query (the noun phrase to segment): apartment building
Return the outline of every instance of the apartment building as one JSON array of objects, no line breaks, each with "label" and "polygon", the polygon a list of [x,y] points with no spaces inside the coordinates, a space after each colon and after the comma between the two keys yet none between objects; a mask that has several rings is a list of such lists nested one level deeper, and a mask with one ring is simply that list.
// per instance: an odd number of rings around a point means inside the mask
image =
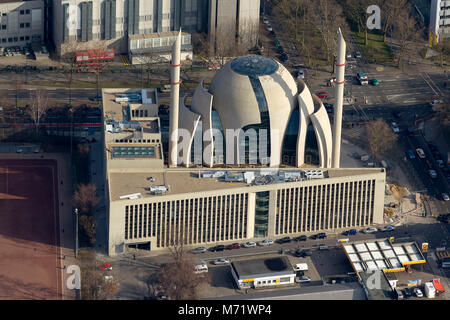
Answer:
[{"label": "apartment building", "polygon": [[430,38],[432,39],[433,43],[437,43],[440,39],[446,39],[450,38],[450,0],[431,0],[430,15],[430,24],[429,28]]}]

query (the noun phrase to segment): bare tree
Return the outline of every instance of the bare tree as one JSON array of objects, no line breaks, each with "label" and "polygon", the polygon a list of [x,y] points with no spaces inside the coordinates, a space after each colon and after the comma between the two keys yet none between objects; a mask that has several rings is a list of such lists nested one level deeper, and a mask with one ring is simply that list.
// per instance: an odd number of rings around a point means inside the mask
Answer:
[{"label": "bare tree", "polygon": [[397,41],[399,46],[397,52],[398,65],[401,69],[403,59],[407,53],[408,50],[413,43],[417,36],[417,24],[415,19],[410,13],[410,7],[408,3],[405,8],[398,13],[393,26],[393,36]]},{"label": "bare tree", "polygon": [[167,297],[174,300],[179,300],[196,299],[198,295],[198,286],[208,280],[204,273],[198,274],[194,274],[194,263],[190,260],[184,259],[183,262],[178,264],[174,262],[166,264],[162,266],[158,275],[158,281]]},{"label": "bare tree", "polygon": [[97,189],[95,185],[91,183],[87,184],[78,184],[77,188],[74,194],[72,202],[75,207],[80,208],[81,211],[85,213],[90,213],[93,208],[99,204],[100,200],[96,194]]},{"label": "bare tree", "polygon": [[368,32],[367,21],[368,17],[367,10],[368,6],[372,4],[372,2],[368,0],[344,0],[340,2],[342,2],[344,7],[342,8],[346,11],[347,15],[351,21],[357,28],[359,33],[364,33],[364,44],[367,45],[368,43]]},{"label": "bare tree", "polygon": [[327,62],[332,64],[332,74],[335,70],[335,66],[334,62],[337,45],[337,32],[338,28],[344,29],[346,25],[341,6],[335,0],[318,0],[312,2],[313,6],[312,15],[313,20],[321,35],[323,41],[325,57]]},{"label": "bare tree", "polygon": [[366,125],[366,130],[368,138],[370,150],[375,160],[376,158],[382,154],[389,150],[393,148],[396,142],[398,137],[389,126],[382,118],[378,118],[377,120],[371,121]]},{"label": "bare tree", "polygon": [[47,89],[41,88],[34,90],[31,94],[31,108],[27,109],[29,114],[31,118],[35,123],[36,135],[38,134],[38,128],[41,118],[45,114],[49,107],[48,102],[48,93]]},{"label": "bare tree", "polygon": [[79,219],[79,224],[82,229],[88,238],[90,243],[93,244],[97,241],[95,237],[97,224],[95,217],[91,215],[81,215]]},{"label": "bare tree", "polygon": [[407,5],[407,0],[378,0],[378,3],[381,9],[382,15],[381,14],[382,22],[383,41],[386,42],[387,33],[392,31],[393,27],[400,12],[404,10]]},{"label": "bare tree", "polygon": [[183,228],[184,221],[181,221],[178,227],[179,231],[173,231],[176,227],[172,229],[170,236],[172,240],[170,243],[169,249],[173,261],[162,266],[158,274],[158,281],[164,292],[169,298],[174,300],[195,299],[198,294],[198,289],[201,284],[209,281],[209,276],[203,273],[199,274],[194,273],[194,268],[196,264],[193,260],[186,257],[186,250],[185,246],[188,242],[189,232]]},{"label": "bare tree", "polygon": [[97,265],[102,263],[96,260],[96,256],[94,251],[90,251],[85,254],[81,262],[81,298],[84,300],[108,300],[113,299],[117,290],[119,285],[119,281],[116,275],[112,276],[110,271],[106,270],[102,270],[102,268]]}]

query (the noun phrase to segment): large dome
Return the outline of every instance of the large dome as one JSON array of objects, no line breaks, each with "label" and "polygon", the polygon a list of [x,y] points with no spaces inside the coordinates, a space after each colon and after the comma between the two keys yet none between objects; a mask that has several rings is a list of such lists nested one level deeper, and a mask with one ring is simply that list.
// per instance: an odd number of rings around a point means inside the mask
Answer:
[{"label": "large dome", "polygon": [[237,58],[225,64],[214,76],[208,91],[214,96],[213,107],[218,113],[224,129],[238,129],[249,125],[261,123],[261,113],[268,112],[270,117],[270,125],[272,129],[278,128],[284,131],[291,112],[296,106],[297,87],[295,81],[289,72],[284,66],[272,59],[256,55],[250,55]]}]

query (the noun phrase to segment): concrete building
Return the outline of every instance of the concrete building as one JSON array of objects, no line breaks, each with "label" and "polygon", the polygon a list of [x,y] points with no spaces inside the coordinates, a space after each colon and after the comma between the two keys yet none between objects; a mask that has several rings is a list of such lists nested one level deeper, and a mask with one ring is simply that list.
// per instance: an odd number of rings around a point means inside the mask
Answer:
[{"label": "concrete building", "polygon": [[216,27],[220,28],[229,23],[234,27],[237,22],[242,24],[238,28],[238,32],[245,30],[244,25],[249,25],[248,20],[254,24],[259,22],[259,0],[155,0],[151,1],[145,0],[53,0],[51,7],[53,26],[53,41],[57,52],[63,54],[76,46],[79,50],[100,47],[114,48],[119,53],[127,53],[129,37],[135,35],[146,35],[164,33],[181,29],[189,33],[214,33]]},{"label": "concrete building", "polygon": [[[181,32],[173,46],[171,81],[172,85],[169,138],[169,159],[165,163],[160,121],[158,117],[158,98],[155,90],[103,89],[103,114],[105,126],[104,140],[105,196],[109,212],[108,221],[108,251],[110,255],[122,253],[130,246],[150,250],[162,250],[179,243],[189,246],[241,241],[258,238],[275,237],[366,226],[383,222],[384,195],[386,174],[384,168],[343,169],[331,167],[332,136],[329,119],[322,103],[315,95],[311,95],[305,83],[300,81],[298,88],[290,73],[280,64],[270,59],[257,56],[240,57],[228,62],[213,78],[208,89],[201,83],[194,93],[190,107],[185,105],[186,97],[179,99],[179,66],[181,47]],[[260,131],[254,141],[237,140],[223,131],[243,129]],[[320,157],[315,166],[304,164],[305,148],[313,141]],[[220,139],[226,142],[226,158],[230,155],[229,144],[234,152],[225,168],[218,160]],[[291,152],[298,158],[293,166],[281,165],[282,152]],[[250,162],[252,154],[251,144],[258,144],[257,156],[268,161]],[[307,129],[311,122],[313,139],[307,139]],[[260,157],[262,147],[270,151],[269,157]],[[200,162],[195,163],[196,151],[200,149]],[[293,133],[289,140],[289,127]],[[194,137],[200,132],[200,140]]]},{"label": "concrete building", "polygon": [[286,255],[278,258],[262,259],[256,259],[243,261],[233,262],[230,265],[231,273],[239,289],[254,288],[275,287],[291,285],[295,283],[295,277],[296,275],[290,262]]},{"label": "concrete building", "polygon": [[153,250],[164,250],[183,238],[184,243],[189,246],[241,241],[266,237],[277,237],[322,231],[331,231],[358,226],[362,227],[382,222],[385,176],[385,171],[381,168],[353,169],[325,169],[289,168],[266,170],[251,168],[234,168],[212,171],[207,168],[167,168],[164,162],[160,122],[157,116],[157,98],[155,90],[117,89],[103,89],[103,116],[105,127],[103,140],[106,183],[105,194],[108,212],[109,255],[123,253],[128,245]]},{"label": "concrete building", "polygon": [[[180,110],[185,116],[180,118],[179,126],[188,132],[192,138],[200,126],[203,133],[203,150],[209,150],[209,153],[203,153],[203,158],[200,163],[210,167],[222,163],[238,165],[247,164],[257,164],[275,167],[282,164],[283,154],[288,153],[287,149],[294,149],[290,154],[296,155],[296,167],[304,164],[307,134],[310,123],[313,129],[318,149],[319,167],[331,168],[332,148],[332,137],[330,121],[322,102],[316,96],[311,94],[304,82],[300,80],[298,86],[290,73],[284,66],[272,59],[260,56],[246,56],[237,58],[225,64],[213,78],[208,89],[204,89],[203,82],[199,84],[193,96],[190,110]],[[180,165],[190,166],[192,162],[191,147],[187,146],[181,153]],[[292,127],[295,138],[290,140],[286,138],[288,127]],[[213,136],[214,132],[221,133],[223,144]],[[195,139],[191,139],[191,143],[195,144]],[[253,136],[256,142],[252,144]],[[229,135],[236,131],[236,135]]]},{"label": "concrete building", "polygon": [[40,43],[44,41],[44,0],[25,1],[3,0],[0,3],[0,17],[1,21],[0,34],[1,47],[23,46],[35,42]]},{"label": "concrete building", "polygon": [[430,15],[430,23],[429,30],[430,36],[433,42],[436,43],[441,39],[446,39],[450,38],[450,0],[431,0]]}]

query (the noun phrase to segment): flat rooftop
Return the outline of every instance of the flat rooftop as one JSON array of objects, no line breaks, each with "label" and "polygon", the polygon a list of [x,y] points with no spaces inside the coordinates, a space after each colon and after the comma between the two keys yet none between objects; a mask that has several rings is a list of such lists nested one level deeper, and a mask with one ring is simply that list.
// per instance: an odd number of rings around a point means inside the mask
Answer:
[{"label": "flat rooftop", "polygon": [[353,242],[343,245],[343,249],[356,273],[363,273],[376,271],[391,272],[404,271],[407,265],[422,264],[426,262],[418,246],[415,242],[396,243],[392,243],[387,239],[378,239],[374,240],[369,240]]},{"label": "flat rooftop", "polygon": [[[226,171],[232,174],[239,172],[248,172],[255,171],[255,168],[241,169],[218,169],[214,170],[204,168],[200,169],[188,168],[183,169],[172,169],[150,170],[147,172],[109,172],[110,186],[110,197],[111,201],[120,200],[120,196],[130,194],[141,193],[143,198],[156,197],[161,196],[153,194],[148,190],[152,186],[171,186],[161,195],[173,195],[177,194],[238,188],[250,186],[244,181],[225,181],[224,177],[199,178],[199,175],[212,174],[215,172]],[[345,176],[372,174],[378,172],[382,169],[374,168],[369,169],[327,169],[321,170],[324,175],[324,179]],[[279,171],[296,173],[300,171],[310,169],[298,168],[284,169]],[[278,183],[289,182],[290,181],[278,181]],[[342,171],[342,173],[336,174],[338,171]],[[260,184],[251,184],[255,186]],[[293,181],[299,181],[294,179]]]},{"label": "flat rooftop", "polygon": [[232,262],[231,266],[235,271],[237,275],[240,280],[248,278],[263,277],[272,275],[276,274],[277,276],[286,275],[291,275],[295,274],[292,266],[288,258],[284,256],[279,257],[264,259],[259,259],[247,260]]}]

